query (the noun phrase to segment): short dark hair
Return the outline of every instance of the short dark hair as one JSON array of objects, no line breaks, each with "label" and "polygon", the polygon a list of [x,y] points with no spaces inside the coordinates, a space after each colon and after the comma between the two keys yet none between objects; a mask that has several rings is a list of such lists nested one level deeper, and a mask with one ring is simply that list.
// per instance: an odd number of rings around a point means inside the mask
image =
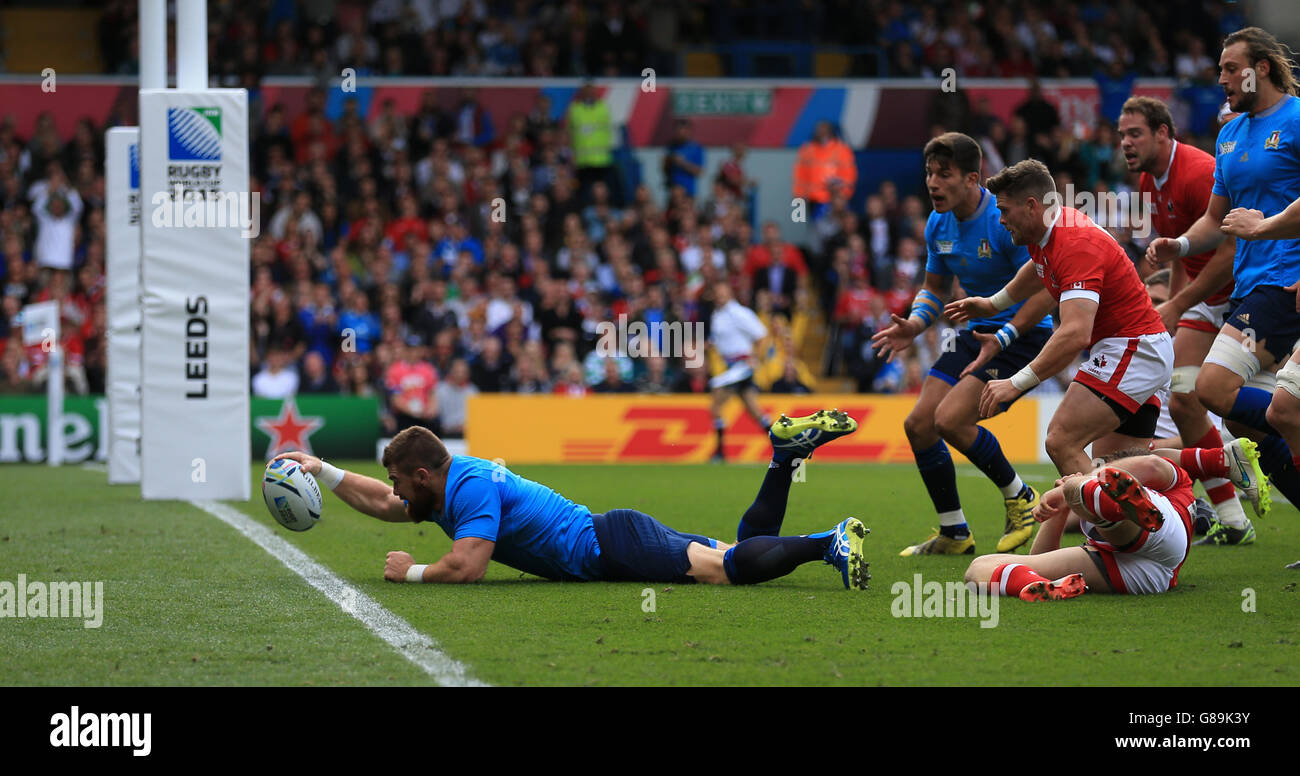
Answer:
[{"label": "short dark hair", "polygon": [[1010,197],[1033,197],[1042,203],[1049,193],[1055,192],[1055,183],[1046,165],[1035,159],[1026,159],[1004,169],[987,180],[986,187],[994,196],[1006,195]]},{"label": "short dark hair", "polygon": [[415,426],[406,429],[395,435],[385,449],[380,463],[387,469],[395,469],[401,473],[408,474],[422,467],[434,473],[450,460],[451,456],[440,439],[426,428]]},{"label": "short dark hair", "polygon": [[952,164],[961,174],[980,173],[982,165],[982,151],[978,143],[967,135],[956,132],[947,132],[933,138],[926,144],[923,154],[924,162],[927,168],[932,161],[937,162],[942,168]]},{"label": "short dark hair", "polygon": [[1168,128],[1168,133],[1171,138],[1175,137],[1176,129],[1169,107],[1162,101],[1153,97],[1143,96],[1134,96],[1127,99],[1123,105],[1121,113],[1132,113],[1142,116],[1153,134],[1157,131],[1160,125],[1164,123]]},{"label": "short dark hair", "polygon": [[1144,282],[1147,287],[1158,285],[1169,285],[1171,278],[1171,269],[1166,267],[1155,272],[1148,276]]}]

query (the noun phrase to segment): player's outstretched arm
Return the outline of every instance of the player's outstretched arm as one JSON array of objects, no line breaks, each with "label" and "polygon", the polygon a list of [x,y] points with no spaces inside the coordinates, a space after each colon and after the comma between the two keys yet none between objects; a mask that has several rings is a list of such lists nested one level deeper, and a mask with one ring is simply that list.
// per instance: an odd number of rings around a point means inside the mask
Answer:
[{"label": "player's outstretched arm", "polygon": [[1088,347],[1098,304],[1088,298],[1073,298],[1060,302],[1060,325],[1049,338],[1037,357],[1028,365],[1009,379],[994,380],[987,383],[981,395],[980,404],[980,417],[992,417],[1002,410],[1002,405],[1012,401],[1021,394],[1069,366],[1078,353]]},{"label": "player's outstretched arm", "polygon": [[[275,459],[286,458],[297,461],[306,472],[314,476],[344,502],[358,511],[388,522],[410,522],[410,517],[402,500],[395,496],[389,484],[374,478],[337,468],[327,464],[318,457],[302,452],[295,451],[279,454]],[[337,477],[341,471],[342,478],[336,482],[330,482],[330,476]]]},{"label": "player's outstretched arm", "polygon": [[959,323],[974,318],[984,317],[1009,308],[1019,302],[1028,298],[1042,287],[1032,261],[1026,261],[1007,285],[991,297],[969,297],[949,303],[944,309],[944,315],[954,322]]},{"label": "player's outstretched arm", "polygon": [[484,576],[495,547],[495,542],[475,537],[466,537],[455,541],[451,550],[435,563],[425,565],[415,564],[412,555],[403,551],[389,551],[386,560],[384,578],[388,581],[461,584],[475,582]]},{"label": "player's outstretched arm", "polygon": [[1225,239],[1226,233],[1220,229],[1229,208],[1227,198],[1221,195],[1211,194],[1204,214],[1181,236],[1177,238],[1160,237],[1151,241],[1146,251],[1146,260],[1157,267],[1172,259],[1190,255],[1197,255],[1215,248]]},{"label": "player's outstretched arm", "polygon": [[981,369],[986,363],[999,354],[1015,340],[1020,334],[1033,328],[1056,306],[1056,302],[1045,288],[1026,300],[1009,322],[996,333],[973,332],[974,337],[981,343],[981,352],[958,376],[962,378]]},{"label": "player's outstretched arm", "polygon": [[910,348],[914,339],[927,329],[939,315],[946,293],[944,289],[945,282],[951,288],[951,277],[927,271],[923,285],[915,297],[909,316],[905,319],[900,316],[891,314],[892,325],[874,334],[871,340],[872,346],[878,349],[888,362],[893,360],[895,356]]},{"label": "player's outstretched arm", "polygon": [[1174,295],[1156,309],[1172,332],[1173,326],[1188,310],[1207,299],[1232,280],[1235,251],[1235,239],[1229,238],[1218,246],[1214,255],[1197,277],[1180,288],[1170,288]]},{"label": "player's outstretched arm", "polygon": [[1300,238],[1300,199],[1296,199],[1282,212],[1266,218],[1262,211],[1243,208],[1233,208],[1223,219],[1221,229],[1224,233],[1248,240],[1272,240]]}]

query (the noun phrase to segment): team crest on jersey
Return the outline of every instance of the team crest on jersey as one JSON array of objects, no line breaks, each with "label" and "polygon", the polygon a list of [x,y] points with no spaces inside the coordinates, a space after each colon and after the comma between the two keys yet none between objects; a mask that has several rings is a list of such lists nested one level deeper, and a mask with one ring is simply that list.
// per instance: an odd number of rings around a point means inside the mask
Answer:
[{"label": "team crest on jersey", "polygon": [[978,256],[981,258],[991,258],[992,256],[991,244],[987,238],[982,238],[979,245],[978,252]]},{"label": "team crest on jersey", "polygon": [[954,241],[943,241],[941,240],[936,242],[939,253],[952,253],[954,248]]},{"label": "team crest on jersey", "polygon": [[1280,130],[1274,130],[1264,144],[1265,149],[1278,149],[1280,141]]},{"label": "team crest on jersey", "polygon": [[1099,368],[1103,369],[1107,366],[1107,362],[1104,354],[1100,354],[1092,359],[1092,363]]},{"label": "team crest on jersey", "polygon": [[1228,141],[1219,144],[1220,153],[1224,154],[1233,152],[1235,149],[1236,141]]}]

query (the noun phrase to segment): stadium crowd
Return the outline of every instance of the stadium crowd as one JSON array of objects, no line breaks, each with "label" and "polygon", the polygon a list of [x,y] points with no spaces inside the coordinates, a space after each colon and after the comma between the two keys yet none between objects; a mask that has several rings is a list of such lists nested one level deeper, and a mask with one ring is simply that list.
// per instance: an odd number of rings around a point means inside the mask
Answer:
[{"label": "stadium crowd", "polygon": [[[624,193],[615,177],[585,174],[566,121],[553,121],[543,103],[497,130],[483,120],[473,92],[466,89],[458,112],[442,112],[430,98],[415,115],[401,115],[388,104],[363,117],[352,102],[337,122],[324,115],[325,90],[315,89],[301,114],[265,104],[252,129],[253,179],[262,196],[263,232],[251,245],[251,386],[255,396],[340,393],[383,397],[388,431],[419,422],[452,437],[463,428],[465,399],[474,393],[707,392],[709,365],[687,366],[689,359],[604,357],[596,345],[601,321],[709,322],[714,279],[730,280],[738,300],[756,311],[770,333],[757,349],[756,383],[765,390],[807,392],[824,376],[850,376],[861,391],[915,391],[940,349],[947,327],[934,326],[908,358],[887,364],[874,356],[869,340],[895,313],[906,316],[924,271],[927,201],[885,180],[854,210],[851,180],[795,179],[815,206],[802,244],[789,243],[775,223],[754,223],[742,146],[714,180],[699,180],[687,123],[682,123],[665,171],[673,185],[663,205],[645,184]],[[253,87],[266,74],[336,74],[341,62],[361,61],[373,73],[566,75],[640,72],[647,46],[647,4],[509,3],[509,24],[491,2],[372,3],[369,15],[343,25],[310,23],[329,2],[265,2],[262,14],[235,14],[231,3],[212,3],[214,62],[225,62],[230,83]],[[24,303],[60,301],[70,391],[102,394],[105,370],[103,128],[83,120],[71,137],[60,137],[45,115],[30,137],[18,137],[11,121],[0,123],[0,393],[38,390],[46,378],[44,349],[22,346],[15,318]],[[850,17],[863,13],[902,64],[939,69],[955,51],[975,59],[954,64],[964,75],[1075,75],[1078,61],[1103,78],[1112,66],[1129,88],[1135,74],[1186,74],[1189,89],[1214,69],[1202,45],[1218,32],[1156,24],[1165,10],[1126,3],[1096,16],[1094,5],[990,3],[977,19],[956,3],[829,3]],[[1046,161],[1063,185],[1099,192],[1133,190],[1110,119],[1069,127],[1036,89],[1005,126],[984,104],[969,105],[959,89],[955,97],[937,96],[930,113],[933,132],[964,130],[982,142],[988,175],[1029,156]],[[107,40],[131,27],[135,2],[111,3],[103,33],[112,71],[132,72],[134,39]],[[1216,128],[1217,102],[1185,93],[1192,142],[1207,148]],[[724,4],[682,5],[682,36]],[[1136,260],[1146,244],[1127,225],[1104,223]],[[830,333],[825,353],[808,353],[809,332],[826,326]],[[1121,39],[1119,27],[1163,42],[1159,50]],[[1158,50],[1182,52],[1160,70]],[[1004,71],[1000,55],[1031,63]],[[811,143],[836,142],[831,127]],[[1103,115],[1114,97],[1103,88]]]}]

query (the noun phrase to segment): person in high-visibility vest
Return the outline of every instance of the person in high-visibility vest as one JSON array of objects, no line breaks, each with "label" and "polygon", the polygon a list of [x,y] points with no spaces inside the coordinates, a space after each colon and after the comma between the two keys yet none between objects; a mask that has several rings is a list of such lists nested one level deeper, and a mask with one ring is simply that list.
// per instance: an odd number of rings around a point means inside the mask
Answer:
[{"label": "person in high-visibility vest", "polygon": [[[831,186],[837,185],[846,199],[851,199],[857,179],[856,163],[852,152],[848,145],[834,135],[830,122],[822,120],[816,124],[813,138],[800,148],[794,170],[793,196],[804,199],[816,209],[829,204],[831,197]],[[815,217],[815,213],[809,212],[809,219]]]},{"label": "person in high-visibility vest", "polygon": [[614,132],[608,104],[599,99],[595,85],[590,81],[585,83],[577,99],[570,104],[567,121],[580,188],[580,200],[589,203],[592,186],[598,181],[603,182],[615,193],[617,189],[614,173],[613,160]]}]

